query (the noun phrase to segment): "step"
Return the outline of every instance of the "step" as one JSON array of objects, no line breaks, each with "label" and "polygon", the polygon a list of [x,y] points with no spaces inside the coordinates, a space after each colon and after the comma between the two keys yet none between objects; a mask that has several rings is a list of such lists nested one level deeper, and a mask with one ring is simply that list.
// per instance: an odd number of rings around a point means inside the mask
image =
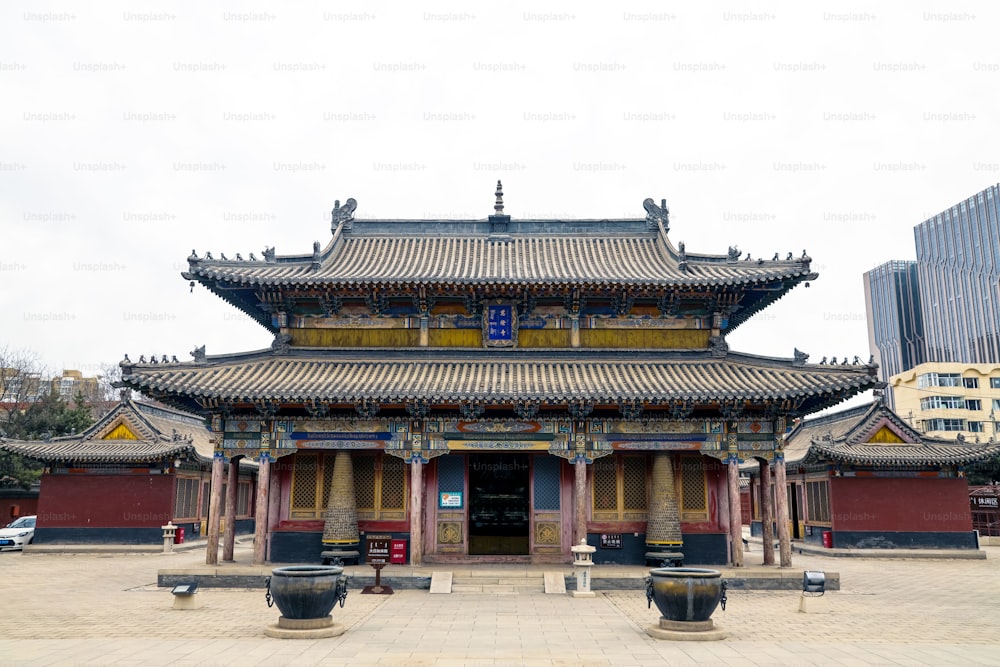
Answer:
[{"label": "step", "polygon": [[498,574],[494,572],[489,576],[482,576],[482,572],[472,575],[454,576],[452,583],[452,593],[476,593],[497,594],[544,593],[544,579],[541,573],[514,572]]}]

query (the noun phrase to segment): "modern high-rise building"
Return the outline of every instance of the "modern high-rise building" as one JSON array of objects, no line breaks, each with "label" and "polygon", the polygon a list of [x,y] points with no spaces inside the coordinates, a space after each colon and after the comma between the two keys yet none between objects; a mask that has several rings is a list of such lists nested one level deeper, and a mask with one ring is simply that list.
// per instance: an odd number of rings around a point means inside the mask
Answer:
[{"label": "modern high-rise building", "polygon": [[1000,361],[1000,186],[994,185],[916,226],[915,233],[918,278],[928,361],[989,364]]},{"label": "modern high-rise building", "polygon": [[1000,363],[1000,186],[994,185],[915,226],[916,261],[890,261],[864,274],[870,348],[880,365],[880,377],[883,381],[926,362],[947,362],[969,364]]},{"label": "modern high-rise building", "polygon": [[891,377],[926,361],[916,261],[894,261],[879,266],[864,274],[865,297],[870,350],[879,364],[881,380],[887,381]]}]

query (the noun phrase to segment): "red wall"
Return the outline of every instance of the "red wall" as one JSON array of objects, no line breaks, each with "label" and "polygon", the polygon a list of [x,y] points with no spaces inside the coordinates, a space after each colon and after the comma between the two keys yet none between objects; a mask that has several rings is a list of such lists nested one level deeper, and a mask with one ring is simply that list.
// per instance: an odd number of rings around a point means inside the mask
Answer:
[{"label": "red wall", "polygon": [[937,531],[948,532],[973,530],[968,502],[968,488],[966,479],[929,477],[925,478],[840,477],[830,479],[832,529],[844,531],[852,530],[921,531]]},{"label": "red wall", "polygon": [[19,517],[37,514],[38,497],[26,497],[24,498],[0,498],[0,526],[4,526]]},{"label": "red wall", "polygon": [[170,475],[43,475],[41,482],[38,513],[38,527],[54,527],[160,527],[172,518],[174,477]]}]

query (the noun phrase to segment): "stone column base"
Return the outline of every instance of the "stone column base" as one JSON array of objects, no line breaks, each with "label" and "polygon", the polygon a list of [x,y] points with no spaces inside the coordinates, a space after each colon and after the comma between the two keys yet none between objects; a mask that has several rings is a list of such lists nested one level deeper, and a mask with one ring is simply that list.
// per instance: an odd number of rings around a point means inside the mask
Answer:
[{"label": "stone column base", "polygon": [[649,636],[659,639],[677,641],[711,641],[724,639],[726,635],[724,631],[715,628],[714,623],[711,619],[701,622],[672,621],[661,617],[658,625],[648,626],[645,631]]},{"label": "stone column base", "polygon": [[280,615],[277,624],[267,626],[264,631],[266,636],[282,639],[314,639],[334,637],[341,635],[346,631],[346,626],[333,622],[332,614],[322,618],[314,619],[289,619]]}]

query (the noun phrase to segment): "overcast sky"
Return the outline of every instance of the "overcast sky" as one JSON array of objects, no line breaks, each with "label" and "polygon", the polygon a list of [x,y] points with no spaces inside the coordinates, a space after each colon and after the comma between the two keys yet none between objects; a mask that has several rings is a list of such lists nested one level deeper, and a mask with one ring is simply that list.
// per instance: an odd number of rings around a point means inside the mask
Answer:
[{"label": "overcast sky", "polygon": [[861,273],[888,260],[914,258],[913,225],[1000,180],[1000,57],[995,46],[1000,6],[988,2],[886,3],[565,3],[127,2],[5,2],[0,6],[0,221],[0,303],[3,315],[0,347],[35,350],[52,371],[73,367],[91,375],[124,356],[168,354],[186,361],[192,348],[205,343],[209,355],[268,347],[271,335],[200,286],[191,293],[181,274],[191,251],[247,255],[273,245],[279,254],[311,253],[313,240],[328,242],[333,200],[358,199],[357,217],[485,217],[492,212],[495,181],[503,179],[507,214],[517,217],[644,217],[643,198],[668,199],[672,238],[694,252],[724,254],[732,244],[758,258],[807,250],[820,277],[809,289],[797,288],[729,337],[734,350],[789,358],[796,346],[817,362],[825,355],[869,357]]}]

